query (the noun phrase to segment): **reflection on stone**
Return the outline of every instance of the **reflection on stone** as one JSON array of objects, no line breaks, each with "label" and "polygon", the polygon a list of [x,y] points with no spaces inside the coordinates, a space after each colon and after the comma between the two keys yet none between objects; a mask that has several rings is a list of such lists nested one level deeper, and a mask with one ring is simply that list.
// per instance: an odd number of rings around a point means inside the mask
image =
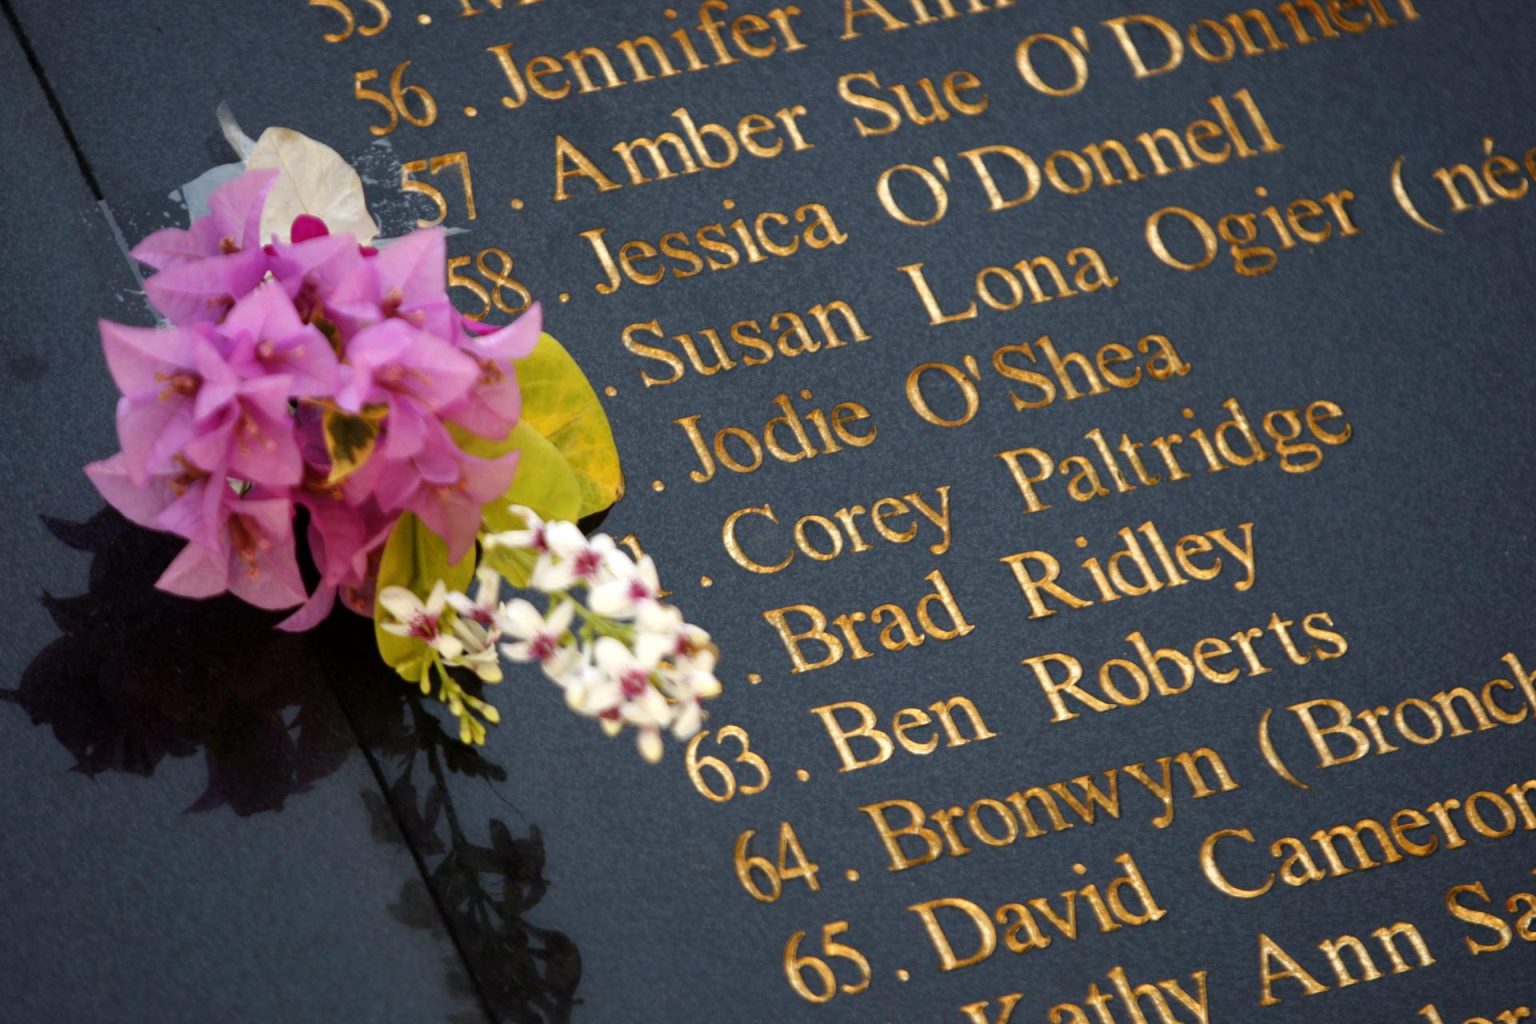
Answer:
[{"label": "reflection on stone", "polygon": [[82,524],[48,521],[49,530],[71,548],[93,554],[88,592],[74,597],[44,596],[44,603],[62,633],[24,670],[18,688],[0,695],[26,709],[35,724],[51,726],[57,740],[76,758],[76,770],[88,775],[114,771],[149,776],[166,757],[204,756],[207,765],[208,787],[190,809],[200,811],[227,806],[240,816],[281,809],[286,800],[340,767],[355,743],[319,665],[307,655],[305,639],[271,629],[277,618],[232,600],[189,602],[154,590],[153,582],[181,545],[175,538],[138,529],[108,509]]},{"label": "reflection on stone", "polygon": [[272,629],[279,617],[227,597],[208,601],[187,601],[155,590],[152,584],[180,547],[178,539],[139,529],[108,508],[82,524],[48,520],[48,529],[66,545],[93,556],[87,593],[42,599],[62,634],[33,659],[14,689],[0,689],[0,699],[26,710],[34,725],[46,725],[75,759],[75,770],[90,776],[114,771],[150,777],[166,758],[203,757],[207,788],[187,810],[202,813],[226,806],[240,817],[283,809],[285,803],[335,772],[360,745],[380,786],[362,793],[376,839],[408,847],[426,877],[405,882],[390,910],[406,926],[430,930],[455,944],[445,958],[451,982],[500,1022],[568,1021],[580,975],[580,956],[569,938],[523,920],[545,893],[543,841],[536,826],[516,838],[505,822],[491,820],[480,842],[456,813],[450,776],[498,782],[505,771],[447,734],[414,692],[378,662],[368,622],[340,614],[310,634],[287,634]]}]

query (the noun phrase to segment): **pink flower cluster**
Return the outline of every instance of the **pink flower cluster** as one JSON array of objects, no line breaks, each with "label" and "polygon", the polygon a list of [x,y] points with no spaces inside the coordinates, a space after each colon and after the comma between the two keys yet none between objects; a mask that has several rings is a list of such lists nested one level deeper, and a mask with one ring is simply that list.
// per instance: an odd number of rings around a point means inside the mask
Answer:
[{"label": "pink flower cluster", "polygon": [[[122,452],[85,470],[105,498],[131,520],[189,541],[158,582],[161,589],[194,598],[229,592],[262,609],[299,608],[282,627],[308,629],[328,615],[338,595],[352,609],[371,615],[378,554],[397,518],[409,511],[445,540],[455,561],[471,549],[481,525],[481,507],[508,491],[516,471],[516,453],[484,460],[462,450],[449,427],[499,441],[516,426],[521,400],[512,361],[530,353],[541,331],[537,306],[507,328],[487,331],[458,315],[446,295],[444,233],[418,231],[377,250],[360,246],[352,235],[332,235],[316,217],[298,217],[287,240],[260,238],[261,211],[277,172],[251,171],[226,184],[210,198],[210,213],[187,229],[166,228],[143,240],[132,255],[157,271],[146,283],[147,296],[169,325],[142,329],[103,321],[99,328],[110,371],[121,393],[116,419]],[[297,559],[293,522],[299,507],[308,512],[308,542],[321,582],[307,593]]]}]

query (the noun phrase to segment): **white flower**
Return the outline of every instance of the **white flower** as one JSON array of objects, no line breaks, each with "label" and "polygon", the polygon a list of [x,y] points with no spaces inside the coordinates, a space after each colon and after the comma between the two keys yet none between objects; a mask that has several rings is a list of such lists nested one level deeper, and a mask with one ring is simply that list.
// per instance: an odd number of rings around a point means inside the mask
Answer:
[{"label": "white flower", "polygon": [[395,635],[417,639],[447,658],[456,660],[463,652],[463,643],[456,637],[442,631],[441,621],[447,602],[446,584],[441,580],[436,583],[425,604],[409,589],[398,586],[387,587],[378,594],[378,603],[397,621],[381,624],[381,628]]},{"label": "white flower", "polygon": [[500,683],[503,678],[500,662],[494,645],[478,650],[468,650],[459,656],[448,658],[447,663],[452,666],[466,668],[472,671],[485,683]]},{"label": "white flower", "polygon": [[653,658],[643,657],[613,637],[600,637],[593,647],[596,667],[617,686],[621,703],[605,716],[605,721],[615,721],[611,712],[616,711],[618,720],[637,728],[637,745],[643,757],[653,764],[662,756],[661,730],[670,724],[673,716],[673,707],[651,681],[658,666]]},{"label": "white flower", "polygon": [[704,715],[701,705],[695,699],[678,704],[672,728],[672,732],[675,738],[681,741],[690,739],[699,732],[702,727]]},{"label": "white flower", "polygon": [[651,683],[651,677],[658,667],[655,657],[640,654],[618,639],[604,636],[597,639],[593,649],[595,666],[618,685],[625,718],[635,724],[652,721],[665,724],[670,715],[666,700]]},{"label": "white flower", "polygon": [[532,509],[518,505],[509,505],[508,511],[522,519],[524,524],[522,529],[487,534],[483,539],[487,547],[529,550],[542,554],[549,551],[546,536],[546,523]]},{"label": "white flower", "polygon": [[659,727],[651,726],[643,726],[637,729],[637,747],[642,756],[648,763],[655,764],[662,759],[664,748]]},{"label": "white flower", "polygon": [[563,600],[545,616],[527,600],[516,598],[501,606],[496,616],[501,632],[516,639],[502,646],[502,651],[509,659],[519,662],[538,661],[549,676],[557,681],[579,660],[578,648],[564,642],[575,615],[575,604],[569,600]]},{"label": "white flower", "polygon": [[619,550],[611,537],[600,534],[588,539],[574,523],[562,522],[546,523],[545,536],[552,558],[547,561],[541,558],[530,577],[533,587],[548,593],[564,592],[579,582],[590,587],[609,580],[631,576],[634,572],[634,565],[628,555]]},{"label": "white flower", "polygon": [[447,594],[447,602],[458,613],[452,627],[469,650],[477,653],[492,649],[499,638],[500,629],[496,617],[500,595],[501,577],[493,569],[481,568],[476,575],[476,596],[472,599],[465,594],[455,592]]},{"label": "white flower", "polygon": [[680,701],[695,701],[716,698],[724,689],[713,671],[711,665],[691,660],[681,660],[666,674],[671,686],[671,696]]},{"label": "white flower", "polygon": [[714,673],[718,658],[718,650],[711,641],[708,633],[698,626],[683,621],[662,632],[643,633],[636,642],[636,652],[664,663],[666,678],[673,683],[676,692],[668,695],[683,699],[706,699],[718,696],[723,688]]},{"label": "white flower", "polygon": [[628,566],[618,562],[616,574],[610,579],[592,586],[588,601],[593,611],[608,618],[637,621],[643,631],[664,632],[682,623],[681,613],[659,601],[660,587],[659,579],[653,560],[645,555],[639,561]]},{"label": "white flower", "polygon": [[[585,536],[574,522],[545,521],[527,507],[507,506],[520,527],[482,537],[485,549],[511,551],[518,566],[532,564],[528,585],[551,596],[545,613],[521,597],[495,605],[502,580],[494,570],[481,571],[475,596],[434,594],[435,607],[407,605],[408,594],[398,600],[399,633],[420,636],[429,643],[458,645],[448,663],[501,677],[496,652],[516,662],[538,662],[575,712],[596,719],[606,735],[614,736],[633,726],[638,750],[647,761],[656,762],[664,755],[664,732],[684,741],[698,733],[706,716],[700,701],[720,695],[722,688],[716,673],[718,652],[706,631],[685,621],[679,609],[663,602],[657,568],[649,556],[634,560],[608,535]],[[444,698],[462,719],[481,708],[456,687]],[[439,619],[449,604],[448,619]]]},{"label": "white flower", "polygon": [[526,568],[530,578],[548,573],[553,557],[549,547],[547,534],[549,526],[538,514],[525,506],[509,505],[508,511],[522,520],[523,528],[482,535],[482,541],[486,550],[491,551],[502,549],[534,556],[531,567]]},{"label": "white flower", "polygon": [[712,699],[718,697],[723,691],[723,686],[714,672],[715,658],[711,653],[707,658],[693,658],[680,661],[677,670],[693,695],[699,699]]},{"label": "white flower", "polygon": [[606,732],[612,735],[622,728],[617,709],[622,702],[622,692],[617,682],[595,666],[577,658],[556,681],[564,691],[567,703],[572,710],[589,717],[601,717]]},{"label": "white flower", "polygon": [[696,734],[702,726],[705,715],[700,702],[718,695],[723,689],[713,671],[714,657],[712,651],[706,655],[693,658],[679,658],[662,674],[668,696],[674,703],[673,710],[672,733],[678,740],[687,740]]}]

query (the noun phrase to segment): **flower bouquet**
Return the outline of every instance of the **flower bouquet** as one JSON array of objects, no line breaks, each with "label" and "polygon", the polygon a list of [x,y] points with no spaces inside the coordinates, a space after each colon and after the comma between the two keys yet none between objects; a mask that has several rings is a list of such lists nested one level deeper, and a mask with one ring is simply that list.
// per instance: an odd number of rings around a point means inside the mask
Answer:
[{"label": "flower bouquet", "polygon": [[[373,618],[380,655],[407,681],[436,696],[456,718],[461,741],[480,744],[501,714],[480,692],[502,678],[501,659],[538,663],[576,712],[596,718],[611,736],[630,726],[646,759],[660,759],[664,730],[686,739],[701,728],[701,700],[720,693],[710,637],[663,601],[653,561],[575,524],[610,507],[624,493],[617,451],[597,395],[569,353],[543,329],[537,303],[507,326],[488,327],[458,313],[446,295],[446,233],[435,228],[380,242],[357,174],[334,150],[290,130],[273,127],[254,143],[232,130],[245,168],[210,195],[206,216],[147,236],[131,254],[153,270],[144,291],[163,323],[151,329],[101,321],[102,348],[117,388],[120,453],[85,468],[100,493],[129,520],[187,541],[156,586],[193,599],[228,593],[259,608],[290,611],[277,628],[309,630],[340,606]],[[531,589],[541,601],[503,597],[507,587]]]}]

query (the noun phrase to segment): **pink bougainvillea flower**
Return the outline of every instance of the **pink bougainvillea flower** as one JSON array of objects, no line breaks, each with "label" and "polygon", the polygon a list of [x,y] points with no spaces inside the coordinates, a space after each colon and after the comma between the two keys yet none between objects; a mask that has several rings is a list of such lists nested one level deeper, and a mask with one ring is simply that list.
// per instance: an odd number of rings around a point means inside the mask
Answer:
[{"label": "pink bougainvillea flower", "polygon": [[214,192],[209,201],[210,213],[186,230],[171,228],[156,232],[133,250],[136,258],[160,270],[145,282],[146,295],[159,312],[176,325],[221,320],[237,298],[253,289],[266,275],[269,263],[259,235],[260,218],[266,197],[277,177],[276,172],[259,171],[245,173]]},{"label": "pink bougainvillea flower", "polygon": [[145,281],[145,292],[156,310],[173,323],[182,325],[202,322],[217,322],[225,316],[237,298],[253,289],[267,274],[267,257],[259,248],[171,266]]},{"label": "pink bougainvillea flower", "polygon": [[363,330],[348,342],[344,355],[348,366],[343,385],[335,397],[339,407],[355,414],[368,405],[387,404],[389,412],[382,451],[390,459],[411,458],[431,442],[446,439],[446,432],[436,417],[438,411],[457,402],[479,377],[479,366],[450,343],[416,329],[402,320],[390,319]]},{"label": "pink bougainvillea flower", "polygon": [[117,426],[128,475],[134,486],[143,486],[151,474],[164,474],[173,471],[173,457],[195,434],[194,411],[204,383],[203,368],[222,364],[222,358],[206,333],[193,329],[159,330],[129,327],[102,320],[100,327],[102,343],[112,375],[123,395],[117,407]]},{"label": "pink bougainvillea flower", "polygon": [[102,496],[128,519],[145,527],[172,533],[203,544],[213,544],[217,520],[217,508],[228,485],[224,472],[208,472],[181,460],[179,473],[151,477],[143,486],[136,486],[129,477],[124,456],[120,454],[89,465],[84,470]]},{"label": "pink bougainvillea flower", "polygon": [[459,316],[447,295],[445,233],[439,228],[414,232],[385,246],[372,258],[365,259],[337,286],[329,301],[341,314],[354,320],[361,326],[397,318],[441,338],[454,338]]},{"label": "pink bougainvillea flower", "polygon": [[542,330],[542,305],[535,302],[511,324],[485,332],[475,332],[473,336],[464,338],[461,344],[479,358],[502,360],[517,360],[527,357],[535,348]]},{"label": "pink bougainvillea flower", "polygon": [[338,405],[354,412],[366,404],[390,400],[394,396],[405,395],[413,398],[432,411],[440,410],[460,398],[478,378],[478,368],[472,359],[444,340],[416,329],[401,320],[390,320],[378,324],[359,333],[346,347],[345,358],[352,371],[337,394]]},{"label": "pink bougainvillea flower", "polygon": [[380,249],[377,257],[367,263],[375,270],[380,291],[380,304],[385,316],[402,318],[441,337],[451,338],[460,319],[448,296],[446,274],[446,234],[440,227],[428,230],[415,232]]},{"label": "pink bougainvillea flower", "polygon": [[157,517],[158,528],[204,545],[215,545],[220,524],[219,507],[225,496],[234,492],[224,467],[204,470],[178,457],[179,473],[158,479],[172,498]]},{"label": "pink bougainvillea flower", "polygon": [[248,379],[277,374],[284,375],[289,382],[288,397],[320,397],[334,395],[339,383],[338,359],[325,335],[303,321],[280,282],[269,280],[238,301],[218,329],[228,346],[228,363],[239,375]]},{"label": "pink bougainvillea flower", "polygon": [[[532,352],[543,326],[537,305],[508,327],[469,325],[447,299],[445,232],[420,231],[375,251],[308,214],[295,217],[286,237],[260,237],[263,212],[275,175],[252,171],[224,185],[210,199],[210,212],[189,228],[158,231],[133,251],[157,272],[146,281],[147,296],[171,325],[152,330],[102,323],[102,346],[122,396],[117,417],[122,453],[86,468],[100,493],[134,522],[184,537],[189,543],[160,579],[161,589],[195,598],[229,592],[258,607],[296,609],[280,627],[306,630],[326,618],[338,600],[364,615],[372,614],[382,549],[402,514],[413,513],[444,540],[454,561],[470,551],[483,524],[483,507],[506,494],[518,469],[517,453],[483,459],[459,448],[460,428],[493,440],[507,437],[522,412],[515,362]],[[293,521],[300,505],[308,512],[308,546],[321,580],[307,593],[298,569]]]},{"label": "pink bougainvillea flower", "polygon": [[222,252],[228,252],[231,248],[243,250],[261,248],[260,226],[263,212],[268,198],[279,177],[279,172],[272,170],[254,170],[244,172],[212,193],[208,199],[209,214],[193,223],[191,231],[198,234]]},{"label": "pink bougainvillea flower", "polygon": [[504,494],[510,487],[516,473],[519,453],[515,452],[493,459],[483,459],[467,454],[455,446],[450,453],[458,465],[457,477],[447,482],[428,481],[412,460],[393,460],[386,463],[378,478],[377,491],[386,507],[406,509],[416,514],[425,525],[445,541],[450,561],[457,561],[471,548],[480,529],[483,506]]},{"label": "pink bougainvillea flower", "polygon": [[[362,326],[333,305],[330,300],[338,284],[353,274],[365,258],[352,235],[325,235],[295,238],[292,242],[275,241],[268,246],[270,271],[292,300],[301,318],[308,324],[322,318],[339,328],[344,337],[349,337]],[[366,322],[375,322],[376,317],[370,316]]]},{"label": "pink bougainvillea flower", "polygon": [[137,485],[131,480],[124,455],[119,453],[109,458],[88,464],[85,468],[85,473],[106,500],[132,522],[156,530],[162,529],[158,519],[160,514],[175,498],[169,487],[169,477],[156,477]]},{"label": "pink bougainvillea flower", "polygon": [[195,435],[181,449],[191,463],[208,470],[226,466],[229,476],[277,489],[295,486],[302,480],[303,464],[286,400],[292,386],[284,375],[245,381],[236,381],[232,387],[223,380],[203,389],[206,394],[228,389],[228,398],[197,419]]},{"label": "pink bougainvillea flower", "polygon": [[476,361],[480,371],[477,381],[459,402],[444,411],[445,417],[484,437],[503,438],[515,427],[521,412],[521,395],[513,362],[531,353],[542,330],[542,308],[536,303],[511,324],[488,333],[461,334],[460,349]]},{"label": "pink bougainvillea flower", "polygon": [[212,257],[261,248],[260,223],[266,199],[278,177],[278,171],[261,170],[243,173],[219,188],[209,198],[209,214],[195,221],[188,229],[170,227],[154,232],[134,247],[131,254],[142,263],[159,270]]},{"label": "pink bougainvillea flower", "polygon": [[296,558],[291,502],[281,497],[240,499],[231,491],[222,499],[217,512],[217,527],[212,545],[189,542],[156,583],[160,589],[187,597],[206,598],[229,592],[252,605],[267,609],[291,608],[305,602],[306,596]]},{"label": "pink bougainvillea flower", "polygon": [[303,605],[286,618],[277,624],[278,629],[288,632],[304,632],[317,627],[326,620],[334,609],[338,588],[335,584],[323,580],[314,592],[310,594]]},{"label": "pink bougainvillea flower", "polygon": [[371,558],[383,547],[399,513],[385,513],[371,496],[354,505],[346,502],[338,490],[314,487],[296,492],[296,501],[309,510],[308,542],[311,555],[321,574],[320,584],[303,607],[278,626],[288,631],[303,631],[318,625],[330,613],[338,594],[371,591],[374,568]]},{"label": "pink bougainvillea flower", "polygon": [[342,501],[301,492],[297,499],[310,512],[309,535],[311,554],[324,580],[336,585],[357,576],[366,564],[365,549],[369,543],[369,526],[361,506],[351,506]]},{"label": "pink bougainvillea flower", "polygon": [[330,236],[330,231],[324,220],[319,217],[308,214],[301,214],[295,218],[291,226],[290,233],[291,242],[300,243],[316,238]]},{"label": "pink bougainvillea flower", "polygon": [[98,325],[104,354],[113,380],[122,396],[132,395],[162,387],[174,374],[195,366],[194,349],[207,338],[197,330],[186,328],[146,328],[119,324],[106,320],[99,320]]}]

